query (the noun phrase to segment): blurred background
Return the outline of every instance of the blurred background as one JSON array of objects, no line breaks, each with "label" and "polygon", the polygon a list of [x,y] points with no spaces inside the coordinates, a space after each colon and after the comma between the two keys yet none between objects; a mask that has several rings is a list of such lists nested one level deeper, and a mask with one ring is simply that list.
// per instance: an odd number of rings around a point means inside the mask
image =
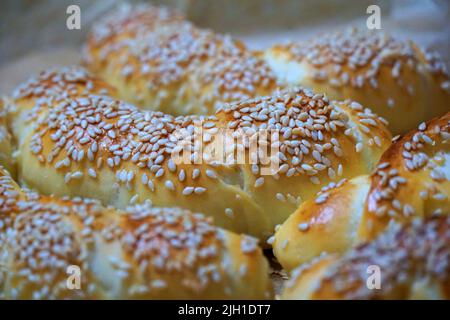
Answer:
[{"label": "blurred background", "polygon": [[[439,52],[450,67],[450,0],[281,0],[149,0],[145,1],[101,0],[2,0],[0,14],[0,94],[9,92],[21,81],[33,73],[49,66],[78,63],[81,46],[91,25],[106,12],[122,2],[149,2],[174,7],[184,12],[189,20],[202,27],[207,27],[219,32],[231,34],[243,40],[252,48],[263,48],[272,44],[292,40],[304,39],[322,31],[333,30],[350,25],[365,27],[367,17],[366,10],[370,4],[380,5],[382,29],[389,31],[399,38],[409,38],[426,47],[431,47]],[[68,30],[66,26],[67,6],[77,4],[81,10],[81,30]]]}]

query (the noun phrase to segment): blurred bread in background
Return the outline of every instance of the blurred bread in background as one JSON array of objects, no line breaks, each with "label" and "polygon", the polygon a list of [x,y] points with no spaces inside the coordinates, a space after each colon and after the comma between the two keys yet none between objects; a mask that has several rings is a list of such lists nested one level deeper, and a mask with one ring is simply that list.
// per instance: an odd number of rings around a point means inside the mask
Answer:
[{"label": "blurred bread in background", "polygon": [[[251,47],[258,49],[288,40],[299,40],[306,39],[321,32],[342,28],[352,25],[365,27],[367,17],[366,10],[370,4],[378,4],[381,9],[382,28],[402,38],[410,38],[422,45],[437,49],[449,65],[450,47],[449,41],[450,29],[450,3],[445,0],[399,0],[395,1],[381,0],[217,0],[148,0],[144,1],[106,0],[91,1],[87,0],[3,0],[0,15],[0,70],[2,74],[0,81],[0,93],[7,93],[32,72],[36,72],[51,65],[63,65],[79,62],[80,48],[92,23],[113,7],[123,3],[149,2],[174,7],[184,12],[188,19],[202,27],[208,27],[220,32],[229,33],[243,40]],[[81,10],[81,30],[70,30],[66,28],[67,6],[77,4]]]},{"label": "blurred bread in background", "polygon": [[[204,0],[145,0],[141,1],[133,0],[126,1],[122,0],[43,0],[39,1],[25,0],[6,0],[2,2],[0,38],[4,44],[0,50],[0,64],[5,61],[29,50],[56,45],[74,45],[82,42],[87,31],[92,23],[111,8],[122,3],[150,2],[159,5],[174,7],[183,12],[187,18],[199,26],[211,28],[218,32],[246,34],[255,32],[291,29],[307,24],[315,24],[322,20],[338,18],[344,20],[352,19],[365,13],[366,7],[372,3],[379,3],[384,9],[389,7],[388,1],[360,0],[355,1],[327,0],[223,0],[216,1]],[[78,31],[70,31],[66,29],[66,8],[74,3],[80,7],[82,15],[82,29]]]}]

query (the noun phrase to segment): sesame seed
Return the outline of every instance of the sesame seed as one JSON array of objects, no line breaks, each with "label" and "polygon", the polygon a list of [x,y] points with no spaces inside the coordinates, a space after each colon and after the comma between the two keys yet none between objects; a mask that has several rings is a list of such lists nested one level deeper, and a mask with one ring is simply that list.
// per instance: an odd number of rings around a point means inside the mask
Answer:
[{"label": "sesame seed", "polygon": [[71,177],[73,179],[79,179],[83,177],[83,173],[81,171],[77,171],[73,173],[72,172]]},{"label": "sesame seed", "polygon": [[285,196],[281,193],[277,193],[276,195],[276,199],[280,201],[285,202],[286,200]]},{"label": "sesame seed", "polygon": [[158,170],[155,175],[156,178],[162,177],[164,174],[164,170],[165,169],[162,168],[158,169]]},{"label": "sesame seed", "polygon": [[230,218],[233,218],[234,217],[234,213],[232,209],[230,208],[226,208],[225,210],[225,214]]},{"label": "sesame seed", "polygon": [[202,187],[195,187],[194,192],[197,194],[201,194],[205,192],[206,192],[206,188]]},{"label": "sesame seed", "polygon": [[147,185],[147,184],[149,180],[149,179],[146,173],[143,173],[141,179],[141,181],[143,185]]},{"label": "sesame seed", "polygon": [[298,229],[303,232],[307,231],[309,228],[309,224],[307,223],[301,223],[298,225]]},{"label": "sesame seed", "polygon": [[194,180],[198,178],[200,175],[200,170],[196,168],[196,169],[193,170],[192,175],[192,179],[194,179]]},{"label": "sesame seed", "polygon": [[131,205],[136,203],[138,200],[139,196],[140,195],[136,194],[130,199],[130,203]]},{"label": "sesame seed", "polygon": [[88,175],[93,178],[96,178],[97,176],[97,174],[95,170],[96,169],[90,168],[88,170]]},{"label": "sesame seed", "polygon": [[176,172],[176,166],[172,159],[169,159],[168,163],[168,167],[169,171],[174,172]]},{"label": "sesame seed", "polygon": [[165,185],[167,189],[174,191],[175,189],[175,187],[172,181],[170,180],[166,180]]},{"label": "sesame seed", "polygon": [[181,169],[178,176],[179,181],[182,182],[184,181],[186,176],[185,173],[184,169]]},{"label": "sesame seed", "polygon": [[153,193],[155,190],[154,184],[152,180],[149,180],[147,184],[149,188]]},{"label": "sesame seed", "polygon": [[355,147],[356,151],[357,153],[358,151],[358,153],[362,151],[363,147],[363,144],[360,142],[358,142]]},{"label": "sesame seed", "polygon": [[317,204],[321,204],[325,202],[326,202],[326,201],[328,197],[328,195],[327,194],[323,194],[319,196],[315,199],[315,203]]},{"label": "sesame seed", "polygon": [[265,178],[261,177],[257,179],[256,178],[255,185],[254,183],[255,188],[261,187],[264,183],[264,179]]},{"label": "sesame seed", "polygon": [[211,178],[214,179],[218,178],[217,177],[217,175],[214,170],[208,169],[206,171],[206,175]]},{"label": "sesame seed", "polygon": [[187,186],[189,187],[185,187],[182,192],[183,195],[189,195],[193,193],[195,188],[193,187]]}]

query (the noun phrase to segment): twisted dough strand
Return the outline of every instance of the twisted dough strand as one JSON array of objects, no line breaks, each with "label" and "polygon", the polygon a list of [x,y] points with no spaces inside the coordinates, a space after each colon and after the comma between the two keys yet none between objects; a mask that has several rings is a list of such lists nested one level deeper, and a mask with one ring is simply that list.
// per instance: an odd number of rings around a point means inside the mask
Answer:
[{"label": "twisted dough strand", "polygon": [[277,231],[274,240],[274,252],[283,266],[290,270],[302,263],[324,252],[344,252],[361,241],[372,240],[381,233],[392,220],[401,223],[406,223],[414,218],[425,218],[448,213],[450,209],[450,171],[449,167],[450,135],[450,112],[442,117],[420,124],[417,129],[398,139],[384,153],[372,175],[365,175],[326,187],[316,197],[302,204]]},{"label": "twisted dough strand", "polygon": [[104,79],[108,79],[117,88],[122,98],[145,109],[158,110],[174,115],[187,114],[212,114],[224,102],[250,98],[269,94],[278,87],[275,76],[263,60],[258,58],[240,42],[229,37],[216,34],[209,30],[200,29],[183,20],[180,15],[167,9],[143,5],[135,7],[124,6],[108,15],[93,28],[84,51],[83,59],[86,66],[92,71]]},{"label": "twisted dough strand", "polygon": [[[47,197],[21,189],[9,176],[4,169],[0,169],[0,297],[11,299],[62,299],[69,298],[110,299],[227,299],[232,298],[249,299],[271,298],[271,286],[268,277],[268,265],[255,240],[246,236],[240,236],[214,227],[209,218],[177,208],[152,208],[147,204],[132,206],[123,211],[103,207],[96,201],[77,198],[72,199]],[[81,269],[81,289],[71,291],[67,286],[67,268],[74,265]]]},{"label": "twisted dough strand", "polygon": [[[359,246],[340,257],[325,255],[294,270],[292,278],[287,285],[282,295],[282,299],[450,299],[450,216],[441,218],[424,220],[417,219],[402,228],[400,224],[393,223],[387,231],[374,241]],[[380,271],[380,287],[371,289],[367,282],[374,266]]]},{"label": "twisted dough strand", "polygon": [[412,41],[401,41],[381,31],[372,31],[350,28],[345,30],[317,35],[307,41],[274,46],[259,54],[271,68],[282,85],[299,85],[308,87],[317,92],[326,92],[332,100],[352,99],[370,108],[389,122],[389,128],[394,135],[403,134],[413,129],[422,121],[426,121],[443,114],[449,110],[448,103],[450,96],[450,74],[444,62],[435,51],[420,48]]},{"label": "twisted dough strand", "polygon": [[[13,132],[18,143],[19,180],[42,193],[60,196],[79,196],[100,199],[102,203],[120,208],[149,199],[157,206],[178,206],[213,216],[219,226],[265,239],[271,234],[275,225],[283,222],[299,203],[311,197],[329,182],[370,172],[391,140],[383,120],[357,103],[349,101],[339,102],[329,101],[326,96],[298,88],[279,92],[273,95],[228,104],[210,116],[182,116],[176,117],[159,112],[146,112],[104,94],[115,94],[114,90],[85,71],[75,68],[47,71],[19,88],[10,104]],[[262,175],[263,162],[248,163],[255,155],[246,139],[257,135],[262,130],[272,130],[274,135],[261,136],[263,145],[276,146],[278,153],[268,155],[279,160],[279,171],[271,175]],[[241,150],[245,157],[243,163],[224,161],[207,161],[208,150],[216,145],[218,136],[230,133],[229,150]],[[187,149],[193,155],[187,162],[175,163],[174,155]],[[203,130],[201,142],[194,140],[197,128]]]}]

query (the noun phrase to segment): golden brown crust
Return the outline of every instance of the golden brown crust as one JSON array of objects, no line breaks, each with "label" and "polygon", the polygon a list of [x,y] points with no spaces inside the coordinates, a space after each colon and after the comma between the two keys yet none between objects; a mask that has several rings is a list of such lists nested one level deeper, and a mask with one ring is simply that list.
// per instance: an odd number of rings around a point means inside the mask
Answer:
[{"label": "golden brown crust", "polygon": [[450,149],[450,112],[442,117],[420,124],[418,130],[409,133],[395,141],[382,156],[376,170],[371,178],[371,187],[366,202],[366,209],[359,232],[361,238],[371,239],[384,229],[390,220],[394,219],[400,222],[408,221],[413,217],[426,217],[443,214],[450,210],[450,161],[449,157]]},{"label": "golden brown crust", "polygon": [[290,271],[303,263],[307,262],[323,253],[343,253],[358,242],[357,231],[364,209],[363,203],[369,189],[368,176],[364,175],[350,180],[343,179],[338,183],[324,188],[315,199],[311,199],[305,202],[278,228],[273,239],[273,247],[274,253],[280,263],[286,270]]},{"label": "golden brown crust", "polygon": [[[323,95],[316,95],[309,91],[298,88],[292,90],[282,91],[270,96],[227,104],[211,116],[172,116],[158,112],[146,112],[109,97],[90,94],[67,98],[31,109],[15,116],[25,120],[25,129],[16,131],[20,143],[19,165],[21,182],[46,194],[92,197],[120,208],[149,199],[157,206],[176,205],[213,216],[215,223],[225,228],[266,239],[276,224],[283,222],[299,203],[312,197],[326,183],[370,172],[391,140],[383,120],[354,101],[331,102]],[[258,137],[269,146],[276,146],[278,153],[272,155],[269,149],[268,156],[279,160],[278,174],[265,175],[261,159],[249,165],[251,149],[245,139],[264,131],[271,130],[266,137]],[[238,135],[230,144],[230,150],[242,149],[245,156],[241,164],[235,156],[231,161],[209,161],[202,153],[216,146],[218,135]],[[191,151],[187,162],[175,162],[178,151],[182,157],[186,148]],[[15,100],[19,110],[25,110],[20,106],[34,103],[25,99]],[[193,140],[198,128],[204,131],[201,142]],[[43,180],[42,175],[49,179]]]},{"label": "golden brown crust", "polygon": [[[361,246],[339,259],[335,256],[313,259],[324,252],[343,252],[363,240],[376,238],[392,220],[405,224],[415,217],[426,217],[448,213],[450,196],[448,156],[450,114],[419,126],[419,130],[397,139],[386,153],[373,174],[368,176],[391,141],[386,120],[348,97],[370,106],[389,119],[394,132],[402,132],[411,124],[448,110],[449,76],[436,55],[384,36],[354,32],[328,36],[306,45],[277,46],[263,53],[251,52],[239,41],[195,27],[176,12],[144,5],[119,9],[98,23],[91,32],[84,54],[84,64],[110,84],[77,67],[47,70],[18,87],[11,98],[0,103],[0,164],[14,172],[16,155],[20,182],[50,197],[21,189],[0,166],[0,298],[82,298],[219,299],[270,298],[272,293],[267,274],[267,265],[255,238],[240,236],[213,226],[212,221],[224,228],[266,239],[276,225],[283,222],[300,203],[300,207],[278,230],[270,242],[282,265],[290,271],[301,262],[314,260],[294,273],[293,288],[285,290],[284,298],[408,298],[449,296],[448,228],[450,221],[412,224],[401,232],[394,228],[372,243]],[[277,147],[278,172],[264,176],[262,163],[209,162],[203,151],[215,150],[216,133],[231,129],[225,135],[233,154],[242,150],[246,160],[257,154],[248,146],[250,138],[267,129],[278,133],[263,140],[263,146]],[[378,293],[364,289],[364,269],[370,261],[383,267],[387,285]],[[67,267],[76,264],[82,271],[81,290],[67,290]],[[330,101],[325,95],[298,88],[272,93],[282,78],[285,85],[301,83],[343,101]],[[188,163],[174,163],[174,151],[193,151]],[[118,97],[144,108],[166,112],[146,112],[115,98]],[[200,143],[191,140],[198,128],[205,132]],[[166,114],[210,114],[206,116],[174,116]],[[107,208],[96,201],[69,197],[98,198]],[[402,118],[405,111],[412,115],[408,121]]]},{"label": "golden brown crust", "polygon": [[293,43],[286,45],[276,45],[262,55],[283,83],[306,86],[317,92],[326,92],[331,99],[351,99],[361,103],[388,120],[390,129],[394,135],[404,133],[416,127],[418,123],[443,114],[448,111],[448,102],[450,95],[450,77],[445,65],[436,53],[419,49],[413,42],[399,41],[380,31],[367,32],[362,30],[350,29],[342,31],[319,35],[302,43]]},{"label": "golden brown crust", "polygon": [[[419,125],[419,129],[395,140],[382,156],[372,175],[364,175],[344,182],[340,185],[335,185],[320,192],[315,199],[302,204],[277,231],[274,240],[274,252],[283,266],[289,270],[324,252],[342,253],[363,240],[371,240],[380,234],[392,220],[401,223],[405,223],[415,218],[425,218],[448,213],[450,209],[450,171],[449,167],[450,135],[450,112],[444,116]],[[299,229],[300,224],[304,227]]]},{"label": "golden brown crust", "polygon": [[274,76],[264,61],[258,58],[245,48],[243,44],[227,36],[218,35],[210,31],[197,28],[190,23],[182,20],[180,16],[165,9],[149,6],[123,7],[113,12],[95,26],[89,38],[84,53],[84,62],[87,67],[117,87],[122,98],[145,109],[158,110],[172,114],[210,114],[224,102],[238,100],[268,94],[278,87]]},{"label": "golden brown crust", "polygon": [[[416,220],[401,229],[399,224],[392,224],[385,233],[372,242],[361,245],[350,251],[340,258],[328,256],[313,262],[294,271],[293,276],[282,295],[282,299],[449,299],[450,267],[450,217],[425,220]],[[379,287],[369,288],[369,284],[376,285],[376,281],[371,281],[369,277],[379,271],[380,279]]]},{"label": "golden brown crust", "polygon": [[131,35],[134,35],[138,33],[143,29],[151,28],[154,29],[162,25],[171,24],[176,24],[184,21],[184,17],[181,12],[164,7],[155,7],[144,4],[140,4],[132,6],[128,4],[123,4],[102,18],[91,30],[91,36],[89,40],[99,44],[108,41],[112,38],[119,37],[124,33],[124,30]]},{"label": "golden brown crust", "polygon": [[[272,294],[268,273],[268,264],[254,239],[234,234],[214,227],[211,220],[199,214],[176,208],[152,208],[147,204],[130,207],[123,211],[102,207],[98,202],[91,200],[46,197],[21,190],[1,168],[0,181],[0,277],[0,297],[10,299],[63,299],[67,298],[150,299],[259,299],[270,298]],[[80,290],[72,290],[66,286],[71,275],[67,272],[69,266],[77,266],[81,272]]]},{"label": "golden brown crust", "polygon": [[45,115],[45,110],[68,99],[79,98],[94,94],[97,95],[108,95],[114,97],[118,94],[115,89],[103,81],[89,73],[84,69],[77,66],[69,66],[60,68],[50,68],[30,77],[28,80],[18,86],[9,98],[5,98],[5,106],[7,113],[5,126],[10,130],[14,139],[19,139],[14,143],[20,146],[21,142],[18,132],[24,137],[24,132],[30,132],[29,125],[30,121],[40,121],[39,116]]}]

